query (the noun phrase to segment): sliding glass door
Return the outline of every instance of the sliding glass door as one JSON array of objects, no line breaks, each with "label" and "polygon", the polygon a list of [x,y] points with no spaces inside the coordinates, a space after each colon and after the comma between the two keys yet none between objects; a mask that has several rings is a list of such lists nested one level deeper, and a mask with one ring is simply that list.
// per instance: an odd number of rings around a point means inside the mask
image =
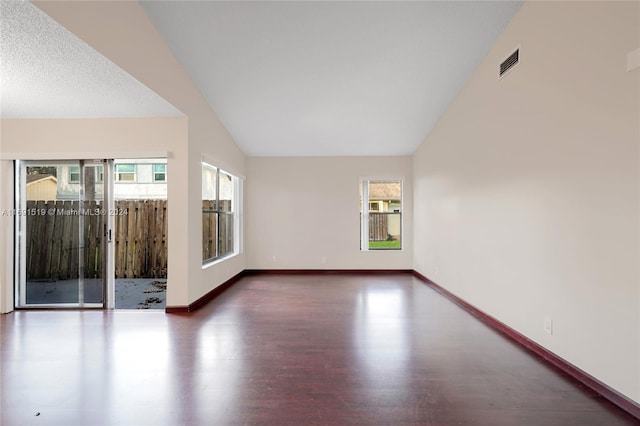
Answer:
[{"label": "sliding glass door", "polygon": [[73,161],[17,161],[17,172],[16,227],[18,231],[16,270],[16,306],[20,308],[56,307],[85,308],[103,308],[113,304],[108,296],[112,287],[110,251],[112,198],[110,192],[112,179],[113,162],[109,160],[77,160]]}]

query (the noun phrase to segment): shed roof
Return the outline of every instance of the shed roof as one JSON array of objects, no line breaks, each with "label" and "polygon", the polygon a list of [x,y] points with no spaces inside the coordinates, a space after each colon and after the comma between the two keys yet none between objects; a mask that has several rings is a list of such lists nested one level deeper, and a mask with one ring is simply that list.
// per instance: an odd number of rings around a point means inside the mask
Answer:
[{"label": "shed roof", "polygon": [[27,185],[44,180],[51,179],[55,182],[57,183],[57,181],[56,177],[50,174],[34,174],[32,175],[27,175],[26,180]]},{"label": "shed roof", "polygon": [[369,182],[369,200],[401,200],[401,186],[399,182]]}]

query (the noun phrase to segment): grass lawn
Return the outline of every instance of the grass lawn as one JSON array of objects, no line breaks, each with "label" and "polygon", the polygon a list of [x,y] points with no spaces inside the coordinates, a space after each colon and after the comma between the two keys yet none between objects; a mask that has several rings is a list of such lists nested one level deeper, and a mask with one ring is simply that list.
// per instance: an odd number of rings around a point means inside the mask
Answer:
[{"label": "grass lawn", "polygon": [[401,248],[401,244],[400,240],[396,240],[392,241],[370,241],[369,244],[369,249],[399,249]]}]

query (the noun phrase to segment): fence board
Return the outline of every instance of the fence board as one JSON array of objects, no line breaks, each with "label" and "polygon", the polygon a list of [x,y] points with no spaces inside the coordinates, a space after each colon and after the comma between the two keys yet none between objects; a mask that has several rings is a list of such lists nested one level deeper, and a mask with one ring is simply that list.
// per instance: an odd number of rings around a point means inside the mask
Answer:
[{"label": "fence board", "polygon": [[203,234],[202,232],[203,238],[203,259],[207,259],[212,257],[210,250],[210,228],[211,228],[209,219],[211,215],[210,213],[203,213],[202,216]]},{"label": "fence board", "polygon": [[[51,243],[51,276],[59,276],[60,268],[61,255],[63,243],[64,223],[63,216],[54,215],[54,219],[57,223],[54,226]],[[54,206],[55,210],[63,208],[63,201],[57,201]]]},{"label": "fence board", "polygon": [[142,272],[145,267],[143,243],[145,239],[145,233],[147,230],[144,225],[147,215],[146,216],[147,201],[145,200],[136,204],[136,231],[134,239],[135,245],[135,261],[134,276],[141,276]]},{"label": "fence board", "polygon": [[[42,261],[44,262],[44,277],[52,277],[52,248],[53,234],[55,230],[55,215],[50,215],[48,214],[44,216],[46,218],[44,232],[44,236],[43,240],[39,244],[43,244],[43,257]],[[52,202],[47,204],[47,208],[54,208],[56,203]]]},{"label": "fence board", "polygon": [[[150,240],[146,243],[150,245],[149,250],[145,250],[145,269],[155,278],[156,271],[155,258],[157,257],[157,253],[156,249],[158,236],[155,232],[146,236]],[[148,200],[146,204],[147,204],[146,212],[145,212],[148,229],[156,229],[155,222],[156,212],[156,204],[155,200]]]},{"label": "fence board", "polygon": [[[95,266],[93,261],[95,253],[95,249],[93,237],[93,225],[92,216],[84,215],[85,227],[84,241],[85,267],[85,277],[94,277],[95,273]],[[93,202],[87,201],[84,205],[84,209],[92,209]]]},{"label": "fence board", "polygon": [[[62,216],[62,229],[63,227],[61,242],[61,252],[58,272],[58,276],[64,279],[69,278],[70,258],[70,249],[71,239],[67,236],[73,234],[71,216]],[[62,201],[62,208],[65,209],[70,208],[70,201]]]},{"label": "fence board", "polygon": [[[115,228],[115,242],[114,240],[115,247],[114,251],[115,261],[115,273],[116,277],[123,277],[126,266],[126,248],[127,246],[126,239],[128,220],[128,215],[124,214],[118,214],[115,218],[114,224]],[[115,205],[118,213],[123,212],[127,207],[126,202],[116,200]]]},{"label": "fence board", "polygon": [[168,260],[168,214],[167,202],[163,201],[161,204],[159,201],[159,205],[158,209],[161,214],[162,230],[162,244],[160,252],[161,253],[159,267],[159,274],[162,278],[167,276]]},{"label": "fence board", "polygon": [[[41,260],[43,256],[44,245],[37,243],[44,234],[44,218],[28,217],[26,219],[27,223],[31,222],[32,230],[31,237],[27,242],[27,251],[28,255],[31,255],[31,259],[27,261],[27,265],[31,267],[31,274],[36,275],[40,275],[43,273],[40,269],[44,267],[44,262]],[[33,202],[38,210],[46,209],[46,201],[36,201],[38,202]],[[30,202],[26,202],[29,209],[33,204],[30,207]],[[27,278],[31,278],[28,274]]]},{"label": "fence board", "polygon": [[[72,236],[68,244],[70,252],[70,263],[69,278],[79,278],[79,269],[80,260],[78,247],[79,245],[79,234],[80,220],[78,215],[72,215],[71,218],[72,230],[71,234]],[[65,208],[74,209],[74,204],[70,201],[67,205],[65,202]]]},{"label": "fence board", "polygon": [[101,224],[100,215],[92,213],[101,207],[96,201],[90,201],[89,207],[91,214],[84,217],[88,218],[89,226],[89,234],[85,236],[88,237],[89,248],[88,267],[88,277],[96,278],[101,277],[101,270],[102,262],[100,258],[102,249],[101,246],[103,231]]},{"label": "fence board", "polygon": [[152,250],[154,254],[155,260],[153,264],[153,276],[158,278],[166,276],[167,272],[167,246],[166,242],[167,226],[167,213],[166,202],[162,200],[156,200],[154,203],[154,218],[155,222],[153,227],[155,244]]},{"label": "fence board", "polygon": [[127,201],[127,208],[128,212],[127,217],[127,224],[126,243],[127,245],[125,253],[126,256],[124,260],[125,269],[124,270],[123,277],[129,278],[133,278],[134,256],[133,258],[135,227],[135,218],[136,212],[135,205],[134,201]]},{"label": "fence board", "polygon": [[383,213],[369,213],[369,241],[382,241],[386,240],[388,236],[387,223],[387,214]]},{"label": "fence board", "polygon": [[[34,228],[37,221],[32,220],[31,221],[29,217],[26,222],[26,237],[27,268],[28,272],[32,268],[31,263],[33,256],[33,252],[35,248],[32,242],[33,237],[34,233]],[[27,209],[35,208],[36,204],[35,201],[27,201]]]},{"label": "fence board", "polygon": [[217,256],[216,249],[216,231],[218,224],[218,214],[214,213],[216,200],[203,200],[203,212],[205,211],[208,213],[203,213],[202,217],[203,225],[203,259],[209,259]]}]

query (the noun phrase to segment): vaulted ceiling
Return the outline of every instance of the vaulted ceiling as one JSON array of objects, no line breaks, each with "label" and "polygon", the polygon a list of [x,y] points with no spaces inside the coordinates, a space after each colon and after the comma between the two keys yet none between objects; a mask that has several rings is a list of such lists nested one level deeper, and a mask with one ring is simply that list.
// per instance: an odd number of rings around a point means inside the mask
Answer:
[{"label": "vaulted ceiling", "polygon": [[[145,1],[141,4],[173,52],[246,155],[267,156],[402,155],[413,153],[463,86],[521,5],[520,1],[331,2],[301,1],[281,2]],[[29,3],[2,2],[1,66],[2,117],[163,116],[181,113]]]}]

